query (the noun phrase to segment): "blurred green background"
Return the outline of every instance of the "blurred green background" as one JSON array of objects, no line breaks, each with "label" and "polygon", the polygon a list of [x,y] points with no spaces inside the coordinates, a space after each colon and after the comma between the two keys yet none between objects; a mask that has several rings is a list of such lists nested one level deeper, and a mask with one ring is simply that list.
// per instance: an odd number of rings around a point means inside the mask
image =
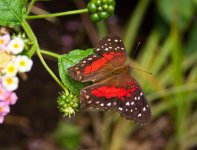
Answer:
[{"label": "blurred green background", "polygon": [[[28,81],[20,82],[20,87],[17,92],[19,100],[6,119],[4,124],[0,126],[0,150],[19,150],[23,149],[34,150],[132,150],[197,150],[197,50],[197,0],[116,0],[116,6],[115,15],[107,20],[95,24],[90,21],[88,14],[68,16],[43,20],[28,20],[37,37],[41,48],[63,54],[77,48],[84,49],[95,46],[99,39],[103,36],[111,32],[120,34],[124,41],[126,48],[132,59],[132,66],[153,73],[151,75],[135,70],[131,73],[137,78],[146,95],[148,100],[151,104],[152,114],[152,120],[150,124],[144,127],[138,126],[133,122],[124,119],[114,112],[103,112],[91,109],[79,111],[73,118],[63,118],[57,107],[56,98],[60,89],[43,68],[37,56],[33,57],[34,61],[34,65],[32,70],[28,77]],[[32,14],[40,14],[46,11],[51,12],[57,12],[85,8],[88,1],[80,0],[53,0],[49,1],[42,1],[36,2],[32,9]],[[50,67],[58,74],[56,59],[45,57]],[[141,43],[134,55],[134,52],[139,42]]]}]

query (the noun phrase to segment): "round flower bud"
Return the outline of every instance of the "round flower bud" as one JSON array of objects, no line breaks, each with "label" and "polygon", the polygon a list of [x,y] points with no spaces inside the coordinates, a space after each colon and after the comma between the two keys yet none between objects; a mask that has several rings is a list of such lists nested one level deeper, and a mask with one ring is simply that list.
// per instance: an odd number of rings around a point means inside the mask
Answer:
[{"label": "round flower bud", "polygon": [[106,12],[99,12],[99,15],[101,19],[105,19],[109,17],[108,13]]},{"label": "round flower bud", "polygon": [[100,21],[100,18],[98,14],[96,13],[95,13],[91,15],[90,18],[93,22],[97,22]]},{"label": "round flower bud", "polygon": [[90,13],[94,13],[97,12],[97,6],[92,2],[88,3],[88,7],[87,5],[88,10]]}]

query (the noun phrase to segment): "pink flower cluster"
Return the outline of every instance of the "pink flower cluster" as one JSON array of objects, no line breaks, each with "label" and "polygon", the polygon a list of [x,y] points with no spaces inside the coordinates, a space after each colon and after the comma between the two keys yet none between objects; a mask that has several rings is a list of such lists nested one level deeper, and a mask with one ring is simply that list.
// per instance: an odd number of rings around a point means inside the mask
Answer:
[{"label": "pink flower cluster", "polygon": [[7,90],[2,86],[2,82],[0,80],[0,124],[3,123],[4,119],[4,118],[10,111],[10,105],[14,105],[16,102],[18,98],[15,92],[11,92]]}]

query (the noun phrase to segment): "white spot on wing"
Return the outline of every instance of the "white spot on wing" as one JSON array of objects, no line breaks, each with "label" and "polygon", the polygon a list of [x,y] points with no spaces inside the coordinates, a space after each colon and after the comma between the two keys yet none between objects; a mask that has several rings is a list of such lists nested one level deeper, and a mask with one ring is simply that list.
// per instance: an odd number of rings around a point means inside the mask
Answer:
[{"label": "white spot on wing", "polygon": [[138,101],[140,98],[141,97],[138,97]]},{"label": "white spot on wing", "polygon": [[146,111],[146,108],[144,106],[143,111]]},{"label": "white spot on wing", "polygon": [[107,106],[111,106],[111,103],[108,103]]},{"label": "white spot on wing", "polygon": [[134,105],[134,102],[131,102],[131,105]]},{"label": "white spot on wing", "polygon": [[121,111],[124,109],[121,107],[117,108]]},{"label": "white spot on wing", "polygon": [[105,51],[108,51],[110,49],[106,48],[105,47]]},{"label": "white spot on wing", "polygon": [[141,113],[140,114],[139,112],[138,117],[141,117]]},{"label": "white spot on wing", "polygon": [[85,96],[88,100],[90,96],[88,95]]},{"label": "white spot on wing", "polygon": [[104,103],[101,103],[100,106],[104,106]]},{"label": "white spot on wing", "polygon": [[128,102],[124,105],[129,106],[131,104]]},{"label": "white spot on wing", "polygon": [[113,41],[118,42],[118,40],[116,39]]},{"label": "white spot on wing", "polygon": [[136,100],[137,100],[137,97],[133,98]]}]

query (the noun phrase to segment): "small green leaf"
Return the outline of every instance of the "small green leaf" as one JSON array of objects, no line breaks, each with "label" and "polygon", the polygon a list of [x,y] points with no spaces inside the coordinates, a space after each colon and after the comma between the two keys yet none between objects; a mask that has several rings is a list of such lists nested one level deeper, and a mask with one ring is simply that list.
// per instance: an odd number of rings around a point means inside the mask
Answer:
[{"label": "small green leaf", "polygon": [[14,26],[22,23],[25,17],[25,2],[27,1],[23,0],[0,0],[0,25],[7,26]]},{"label": "small green leaf", "polygon": [[70,77],[67,73],[67,69],[70,67],[71,67],[81,60],[82,59],[93,53],[93,49],[89,49],[85,50],[74,50],[67,54],[61,55],[59,59],[58,60],[58,64],[59,74],[62,81],[64,85],[74,93],[78,95],[79,95],[79,90],[88,84],[86,84],[76,81]]}]

